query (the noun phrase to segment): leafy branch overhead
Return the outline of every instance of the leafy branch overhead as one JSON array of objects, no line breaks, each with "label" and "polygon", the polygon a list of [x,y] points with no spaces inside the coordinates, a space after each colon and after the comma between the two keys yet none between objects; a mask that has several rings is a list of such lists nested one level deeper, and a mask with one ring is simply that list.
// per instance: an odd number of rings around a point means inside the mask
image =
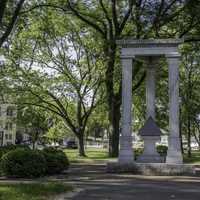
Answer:
[{"label": "leafy branch overhead", "polygon": [[5,0],[1,0],[0,5],[0,47],[1,47],[11,33],[16,22],[19,16],[21,10],[22,10],[25,0],[22,0],[14,1],[14,4],[13,1]]}]

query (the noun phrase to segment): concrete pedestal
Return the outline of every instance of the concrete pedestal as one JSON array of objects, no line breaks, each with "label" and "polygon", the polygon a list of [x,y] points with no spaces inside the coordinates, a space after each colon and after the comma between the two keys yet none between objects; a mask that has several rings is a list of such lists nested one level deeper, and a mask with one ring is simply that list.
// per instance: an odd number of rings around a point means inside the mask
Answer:
[{"label": "concrete pedestal", "polygon": [[164,158],[162,158],[156,150],[156,142],[160,141],[160,136],[148,136],[144,137],[143,135],[142,139],[144,140],[144,151],[142,155],[141,155],[137,158],[137,162],[142,163],[159,163],[164,162]]},{"label": "concrete pedestal", "polygon": [[196,174],[195,166],[194,165],[182,164],[177,164],[157,163],[137,163],[126,165],[128,164],[124,165],[116,162],[111,162],[107,164],[107,169],[106,167],[107,172],[112,173],[123,173],[128,172],[133,174],[153,176],[187,176],[185,175],[191,176],[195,176]]}]

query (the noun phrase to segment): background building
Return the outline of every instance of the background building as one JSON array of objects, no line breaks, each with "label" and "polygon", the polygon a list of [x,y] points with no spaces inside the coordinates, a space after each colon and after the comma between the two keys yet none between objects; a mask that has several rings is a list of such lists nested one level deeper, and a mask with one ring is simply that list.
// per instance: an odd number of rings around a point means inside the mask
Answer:
[{"label": "background building", "polygon": [[7,103],[3,103],[1,104],[0,105],[0,146],[8,145],[11,144],[15,144],[16,138],[16,126],[17,110],[16,105]]}]

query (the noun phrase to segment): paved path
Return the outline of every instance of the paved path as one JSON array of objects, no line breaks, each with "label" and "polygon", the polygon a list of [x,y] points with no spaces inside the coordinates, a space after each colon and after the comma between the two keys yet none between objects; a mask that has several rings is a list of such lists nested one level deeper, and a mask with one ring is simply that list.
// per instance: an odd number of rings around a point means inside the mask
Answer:
[{"label": "paved path", "polygon": [[74,200],[138,200],[200,200],[200,177],[155,177],[143,176],[128,174],[109,174],[105,173],[105,166],[100,164],[98,165],[76,165],[72,166],[68,176],[65,177],[63,181],[70,182],[77,186],[81,191],[76,195],[69,199]]},{"label": "paved path", "polygon": [[83,165],[85,164],[77,164],[70,167],[69,173],[56,176],[49,177],[47,178],[37,179],[33,181],[20,179],[13,180],[8,179],[4,179],[0,180],[0,182],[16,183],[21,182],[29,183],[32,182],[37,182],[51,180],[57,180],[75,185],[79,192],[74,194],[65,194],[61,197],[55,200],[200,200],[200,177],[167,177],[149,176],[145,176],[129,174],[109,174],[105,172],[105,165],[101,164]]}]

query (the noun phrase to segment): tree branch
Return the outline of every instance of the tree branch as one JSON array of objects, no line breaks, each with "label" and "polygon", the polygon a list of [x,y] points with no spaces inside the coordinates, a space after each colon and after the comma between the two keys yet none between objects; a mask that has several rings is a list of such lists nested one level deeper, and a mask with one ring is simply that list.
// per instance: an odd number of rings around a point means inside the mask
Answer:
[{"label": "tree branch", "polygon": [[20,0],[17,5],[13,15],[4,33],[0,39],[0,47],[1,47],[6,39],[7,39],[11,32],[17,19],[21,9],[22,9],[23,4],[25,0]]},{"label": "tree branch", "polygon": [[105,38],[106,36],[104,31],[96,24],[84,17],[74,8],[73,7],[70,2],[70,0],[66,1],[68,2],[68,6],[70,10],[74,13],[74,15],[80,19],[80,20],[84,21],[84,22],[92,27],[97,31]]}]

